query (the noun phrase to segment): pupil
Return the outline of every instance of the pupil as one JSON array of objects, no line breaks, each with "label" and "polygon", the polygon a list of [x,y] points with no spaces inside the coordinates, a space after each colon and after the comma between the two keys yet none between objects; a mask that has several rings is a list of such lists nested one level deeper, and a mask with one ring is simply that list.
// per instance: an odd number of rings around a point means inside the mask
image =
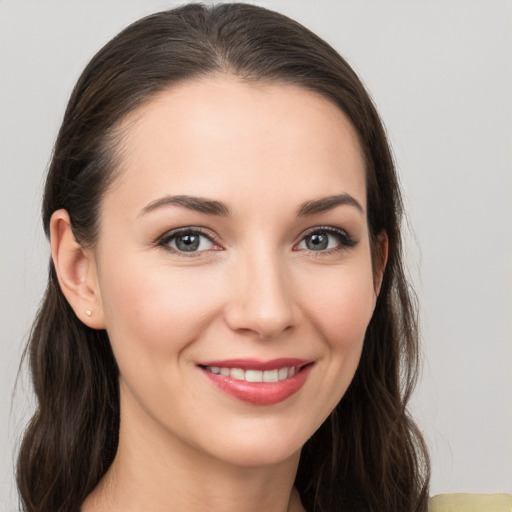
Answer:
[{"label": "pupil", "polygon": [[307,245],[309,249],[314,250],[323,250],[327,248],[328,244],[328,236],[324,233],[318,233],[310,236],[307,241]]},{"label": "pupil", "polygon": [[191,234],[179,236],[176,240],[176,245],[179,250],[189,252],[195,251],[199,247],[200,239],[199,235]]}]

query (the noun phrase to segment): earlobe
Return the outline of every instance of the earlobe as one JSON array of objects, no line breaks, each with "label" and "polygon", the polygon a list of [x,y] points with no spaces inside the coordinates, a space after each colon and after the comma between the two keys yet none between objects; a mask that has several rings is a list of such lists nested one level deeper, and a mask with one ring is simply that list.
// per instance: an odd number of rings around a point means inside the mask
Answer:
[{"label": "earlobe", "polygon": [[389,247],[389,241],[387,233],[383,230],[377,235],[375,255],[374,270],[374,286],[376,297],[379,295],[388,259]]},{"label": "earlobe", "polygon": [[51,255],[61,290],[77,316],[84,324],[94,329],[104,329],[105,325],[95,261],[91,250],[85,249],[77,242],[73,233],[69,216],[66,210],[61,209],[54,212],[51,218],[50,223]]}]

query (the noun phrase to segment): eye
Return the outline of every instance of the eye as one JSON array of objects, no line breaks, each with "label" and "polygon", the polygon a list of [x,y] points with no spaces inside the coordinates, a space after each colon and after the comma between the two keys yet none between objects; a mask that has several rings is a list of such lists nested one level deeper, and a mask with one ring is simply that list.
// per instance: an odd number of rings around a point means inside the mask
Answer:
[{"label": "eye", "polygon": [[317,252],[336,250],[342,250],[342,249],[354,246],[356,242],[344,231],[334,228],[318,228],[305,235],[297,246],[297,249],[302,250],[304,249]]},{"label": "eye", "polygon": [[171,232],[166,235],[160,240],[158,244],[175,252],[184,253],[196,253],[219,248],[208,235],[199,230],[195,230],[187,228]]}]

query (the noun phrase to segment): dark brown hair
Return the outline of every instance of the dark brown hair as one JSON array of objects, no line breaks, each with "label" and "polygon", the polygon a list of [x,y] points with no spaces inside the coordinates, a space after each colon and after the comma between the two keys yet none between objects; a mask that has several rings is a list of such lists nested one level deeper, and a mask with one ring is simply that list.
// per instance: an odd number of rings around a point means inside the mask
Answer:
[{"label": "dark brown hair", "polygon": [[[44,192],[43,221],[47,235],[51,214],[62,207],[68,211],[75,236],[82,245],[94,245],[98,229],[98,214],[100,201],[115,177],[116,152],[121,136],[118,129],[122,120],[133,110],[175,84],[214,73],[228,73],[249,81],[290,83],[315,91],[336,104],[349,118],[359,136],[366,163],[368,222],[375,262],[376,235],[385,230],[389,239],[389,256],[377,304],[366,333],[361,361],[349,389],[330,417],[303,447],[295,483],[304,505],[311,512],[330,511],[427,512],[429,465],[426,447],[406,408],[418,371],[418,339],[416,310],[403,269],[401,235],[402,202],[394,166],[383,126],[368,93],[346,61],[322,39],[289,18],[263,8],[241,4],[223,4],[211,7],[194,4],[146,17],[132,24],[101,49],[86,67],[72,93],[54,149]],[[90,329],[80,322],[60,291],[54,267],[50,262],[48,286],[27,347],[38,406],[24,436],[18,459],[17,481],[24,510],[32,512],[77,511],[111,465],[117,449],[119,421],[118,371],[106,331]]]}]

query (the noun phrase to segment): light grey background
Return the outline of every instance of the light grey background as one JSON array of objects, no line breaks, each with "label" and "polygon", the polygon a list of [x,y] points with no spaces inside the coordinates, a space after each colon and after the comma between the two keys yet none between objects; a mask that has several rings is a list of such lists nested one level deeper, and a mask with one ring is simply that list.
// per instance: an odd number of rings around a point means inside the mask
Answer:
[{"label": "light grey background", "polygon": [[[512,3],[504,0],[316,0],[277,0],[258,3],[293,16],[328,40],[352,63],[370,90],[388,128],[405,191],[406,202],[413,231],[408,238],[410,269],[421,302],[425,369],[411,408],[430,444],[433,464],[432,494],[444,492],[512,492],[512,155]],[[0,320],[0,510],[14,510],[15,496],[12,477],[13,452],[33,403],[26,375],[20,379],[13,403],[11,399],[21,351],[44,287],[49,250],[40,228],[39,207],[43,176],[65,105],[75,80],[94,52],[128,23],[144,15],[177,4],[173,2],[142,0],[94,1],[0,0]]]}]

